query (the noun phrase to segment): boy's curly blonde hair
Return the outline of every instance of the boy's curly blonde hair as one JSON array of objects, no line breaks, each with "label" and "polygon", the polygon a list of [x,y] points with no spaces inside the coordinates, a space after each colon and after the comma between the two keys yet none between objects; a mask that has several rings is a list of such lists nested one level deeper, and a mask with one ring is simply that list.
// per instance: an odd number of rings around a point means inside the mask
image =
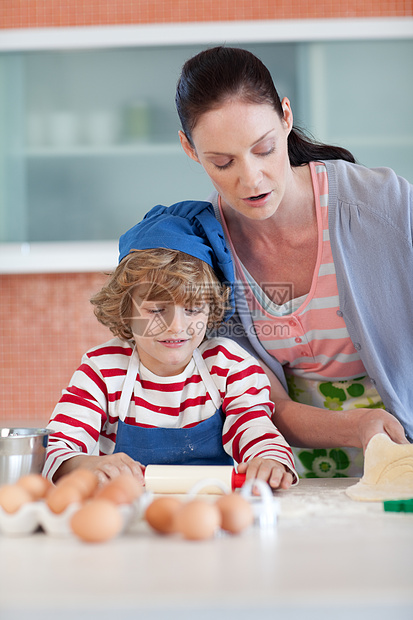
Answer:
[{"label": "boy's curly blonde hair", "polygon": [[221,284],[211,267],[200,259],[179,251],[162,248],[143,250],[134,250],[122,260],[103,287],[90,301],[95,306],[94,312],[98,320],[112,331],[114,335],[126,341],[133,341],[133,335],[130,323],[133,315],[133,290],[138,286],[143,299],[153,301],[167,301],[179,305],[192,307],[209,304],[208,328],[217,327],[222,321],[227,308],[230,290],[227,286]]}]

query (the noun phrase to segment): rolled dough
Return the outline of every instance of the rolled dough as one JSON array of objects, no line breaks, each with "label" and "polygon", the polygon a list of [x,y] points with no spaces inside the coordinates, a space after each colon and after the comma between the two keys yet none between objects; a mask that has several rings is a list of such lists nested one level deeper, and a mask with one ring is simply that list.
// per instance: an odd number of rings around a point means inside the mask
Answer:
[{"label": "rolled dough", "polygon": [[347,495],[354,500],[363,501],[381,501],[399,499],[408,499],[413,498],[413,444],[396,444],[385,434],[376,434],[369,442],[365,452],[363,477],[358,483],[346,489]]}]

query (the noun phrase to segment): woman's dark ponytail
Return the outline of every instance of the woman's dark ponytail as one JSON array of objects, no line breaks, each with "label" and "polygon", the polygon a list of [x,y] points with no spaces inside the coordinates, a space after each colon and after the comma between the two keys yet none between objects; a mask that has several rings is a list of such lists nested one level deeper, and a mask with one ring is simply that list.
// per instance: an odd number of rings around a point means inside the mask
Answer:
[{"label": "woman's dark ponytail", "polygon": [[291,166],[299,166],[313,161],[341,159],[355,164],[355,159],[351,152],[342,147],[320,143],[312,139],[302,130],[294,126],[288,137],[288,152]]}]

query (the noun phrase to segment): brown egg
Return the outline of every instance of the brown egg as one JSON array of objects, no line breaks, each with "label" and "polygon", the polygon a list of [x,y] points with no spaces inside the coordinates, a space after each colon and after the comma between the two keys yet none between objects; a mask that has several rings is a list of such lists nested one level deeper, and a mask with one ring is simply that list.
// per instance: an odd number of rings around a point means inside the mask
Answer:
[{"label": "brown egg", "polygon": [[221,497],[216,501],[216,505],[221,514],[221,528],[233,534],[237,534],[253,524],[254,519],[253,510],[251,504],[242,496],[237,493],[232,493]]},{"label": "brown egg", "polygon": [[128,498],[128,503],[133,502],[141,496],[143,492],[143,486],[141,482],[134,476],[131,474],[124,473],[126,474],[121,474],[112,481],[114,485],[120,488],[124,491]]},{"label": "brown egg", "polygon": [[69,505],[75,503],[80,503],[84,500],[81,492],[78,488],[67,483],[52,488],[46,496],[45,501],[51,511],[57,514],[64,512]]},{"label": "brown egg", "polygon": [[0,505],[6,513],[12,514],[18,511],[23,505],[32,501],[32,497],[28,491],[22,487],[15,484],[6,484],[0,487]]},{"label": "brown egg", "polygon": [[154,499],[145,511],[145,519],[152,528],[161,533],[166,534],[170,534],[176,532],[176,515],[183,505],[176,497],[159,497]]},{"label": "brown egg", "polygon": [[182,505],[176,516],[177,530],[181,533],[183,537],[189,540],[201,540],[213,537],[215,533],[220,526],[221,520],[221,515],[219,509],[212,503],[197,499],[195,499]]},{"label": "brown egg", "polygon": [[91,497],[98,487],[99,481],[97,475],[90,470],[84,469],[76,469],[58,480],[56,486],[68,485],[77,487],[84,499]]},{"label": "brown egg", "polygon": [[97,499],[105,499],[119,505],[122,504],[130,504],[138,498],[143,493],[143,488],[139,480],[130,474],[122,474],[111,480],[98,489],[94,497]]},{"label": "brown egg", "polygon": [[123,526],[123,518],[118,508],[110,501],[99,499],[92,499],[82,506],[72,517],[70,523],[71,528],[74,534],[82,540],[88,542],[103,542],[111,539],[119,534]]},{"label": "brown egg", "polygon": [[47,479],[39,474],[28,474],[23,476],[18,480],[17,485],[25,489],[31,496],[33,501],[36,501],[45,497],[47,493],[52,487],[52,483]]}]

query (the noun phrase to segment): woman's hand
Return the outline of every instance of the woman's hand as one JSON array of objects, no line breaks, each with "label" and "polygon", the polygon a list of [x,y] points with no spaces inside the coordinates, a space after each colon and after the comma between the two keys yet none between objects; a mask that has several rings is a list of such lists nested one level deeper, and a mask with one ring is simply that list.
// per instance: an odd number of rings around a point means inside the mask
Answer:
[{"label": "woman's hand", "polygon": [[359,447],[365,451],[368,443],[375,434],[384,433],[388,435],[392,441],[399,444],[408,443],[403,427],[396,417],[383,409],[360,408],[342,411],[331,411],[292,401],[270,369],[261,363],[270,380],[271,386],[271,397],[275,405],[275,412],[272,419],[274,424],[284,436],[290,445],[298,447],[326,448],[331,447]]},{"label": "woman's hand", "polygon": [[260,362],[270,381],[271,387],[271,398],[275,404],[275,412],[272,419],[274,424],[286,439],[291,446],[317,448],[356,447],[365,450],[370,439],[376,434],[385,432],[396,444],[408,443],[403,427],[399,421],[391,414],[383,409],[359,408],[341,411],[332,411],[296,402],[289,397],[277,378],[266,365]]},{"label": "woman's hand", "polygon": [[246,480],[259,479],[268,483],[272,489],[287,489],[293,484],[293,474],[287,467],[278,461],[272,459],[254,458],[249,461],[238,464],[238,473],[246,473]]},{"label": "woman's hand", "polygon": [[393,442],[400,444],[409,443],[405,435],[403,427],[397,419],[390,413],[382,409],[368,409],[361,408],[353,411],[357,425],[361,446],[365,452],[367,445],[373,436],[380,433],[387,434]]},{"label": "woman's hand", "polygon": [[89,455],[81,455],[73,457],[65,461],[57,470],[53,478],[54,482],[64,475],[76,469],[88,469],[94,472],[97,476],[101,484],[113,479],[122,474],[130,474],[134,476],[144,485],[144,466],[124,453],[117,453],[110,455],[99,456]]}]

